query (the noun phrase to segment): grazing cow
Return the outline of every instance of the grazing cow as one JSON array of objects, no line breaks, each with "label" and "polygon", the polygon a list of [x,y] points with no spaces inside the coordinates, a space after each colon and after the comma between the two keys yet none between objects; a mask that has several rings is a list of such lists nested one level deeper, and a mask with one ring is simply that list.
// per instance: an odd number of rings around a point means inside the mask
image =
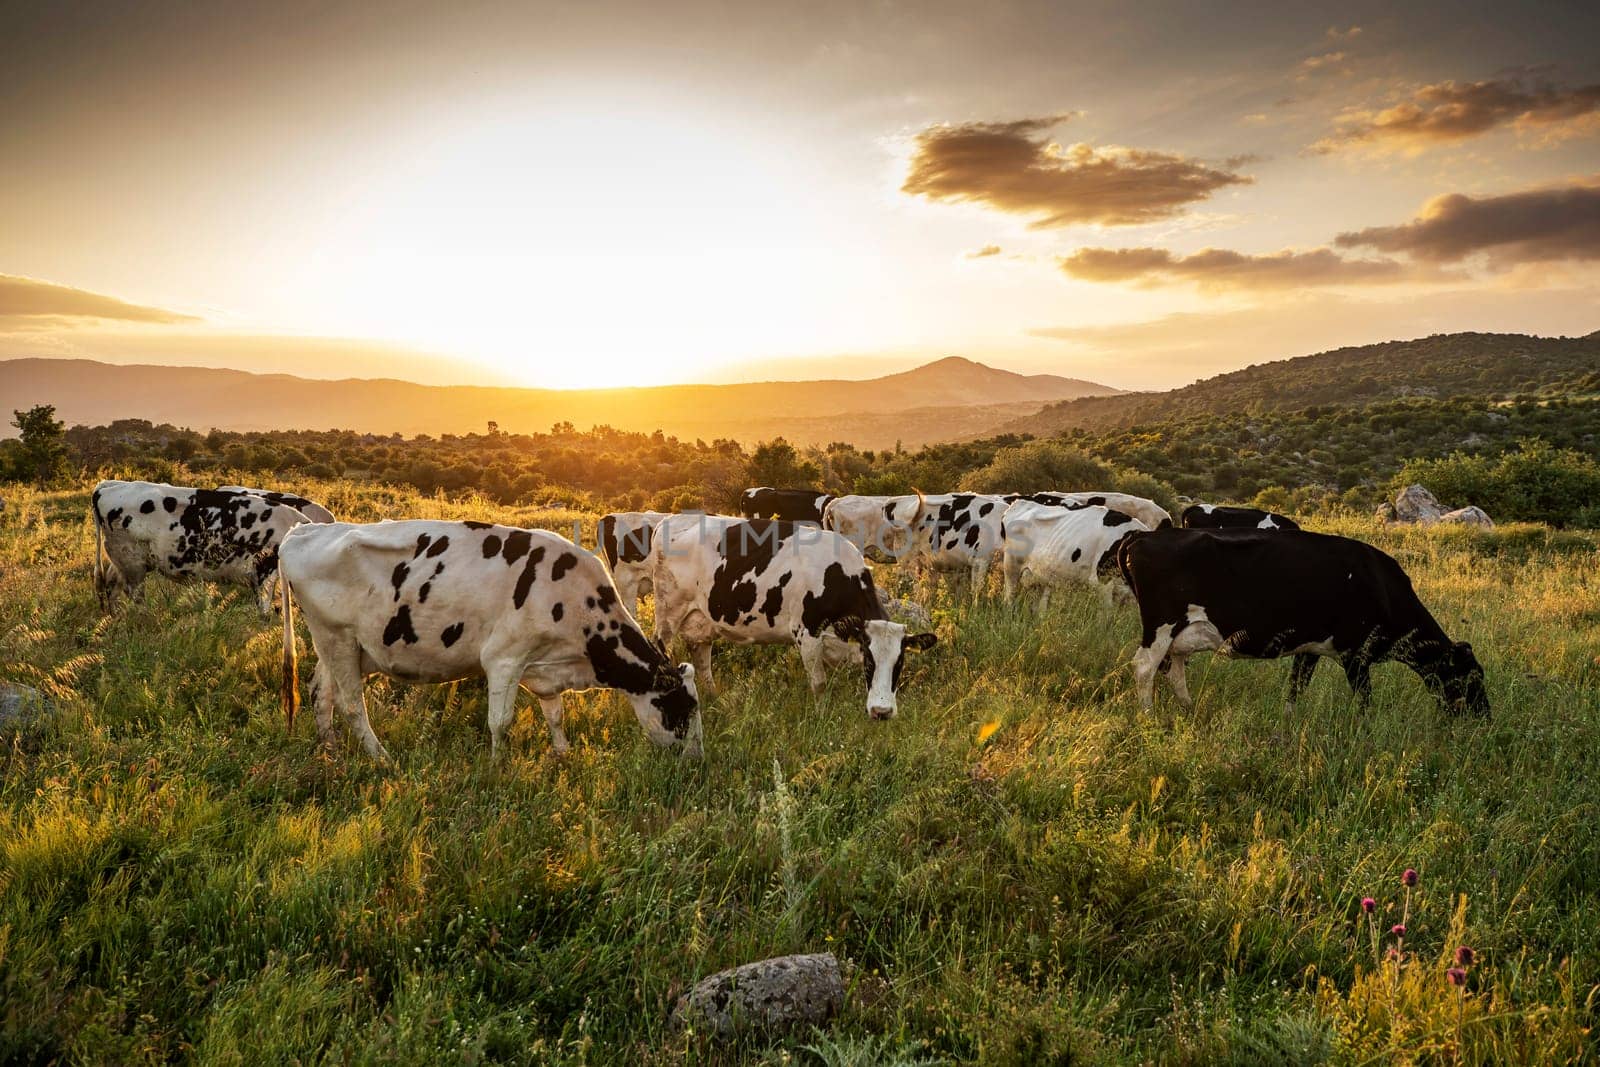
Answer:
[{"label": "grazing cow", "polygon": [[622,604],[599,558],[557,534],[477,522],[415,521],[306,525],[286,539],[280,551],[284,634],[284,707],[291,726],[298,700],[291,602],[299,602],[318,658],[311,688],[320,738],[330,743],[334,702],[368,754],[379,761],[388,759],[368,720],[363,691],[365,678],[375,673],[409,682],[442,682],[481,675],[487,679],[491,752],[497,756],[514,716],[519,683],[538,697],[557,754],[568,748],[561,724],[562,692],[604,686],[623,690],[651,741],[663,746],[681,742],[686,755],[699,756],[702,733],[693,670],[687,663],[674,668],[661,647],[648,639]]},{"label": "grazing cow", "polygon": [[276,505],[286,505],[300,512],[311,523],[328,523],[337,521],[332,512],[322,505],[301,496],[276,491],[240,486],[221,486],[218,490],[226,492],[245,492],[262,498]]},{"label": "grazing cow", "polygon": [[247,491],[190,488],[138,481],[101,481],[92,492],[91,508],[97,542],[93,584],[103,607],[110,608],[119,590],[134,598],[150,570],[176,580],[197,579],[245,586],[252,591],[263,618],[269,613],[279,545],[292,528],[308,521],[300,511]]},{"label": "grazing cow", "polygon": [[1114,509],[1139,520],[1153,530],[1173,526],[1171,514],[1151,500],[1125,493],[1096,491],[1067,493],[1053,492],[1041,492],[1029,494],[1012,494],[1005,497],[1008,503],[1023,499],[1045,505],[1070,508],[1098,506]]},{"label": "grazing cow", "polygon": [[1099,587],[1109,606],[1130,595],[1117,564],[1117,550],[1131,534],[1149,532],[1148,525],[1124,513],[1099,506],[1065,508],[1018,500],[1003,515],[1004,544],[1002,565],[1007,602],[1012,601],[1019,589],[1041,586],[1040,607],[1047,606],[1052,587],[1074,583]]},{"label": "grazing cow", "polygon": [[639,597],[652,591],[648,561],[653,526],[668,516],[660,512],[625,512],[606,514],[597,523],[597,542],[611,572],[619,595],[631,613],[637,611]]},{"label": "grazing cow", "polygon": [[822,523],[825,506],[835,497],[810,489],[778,489],[767,487],[745,489],[740,498],[740,514],[747,518],[776,518],[783,521]]},{"label": "grazing cow", "polygon": [[656,527],[651,553],[655,591],[656,636],[665,642],[682,636],[708,696],[712,690],[711,649],[714,640],[745,644],[792,643],[798,646],[813,693],[826,683],[826,631],[860,646],[867,684],[867,712],[874,719],[889,719],[896,712],[898,683],[906,652],[929,649],[937,642],[934,633],[908,634],[905,625],[886,619],[870,571],[858,549],[840,534],[797,523],[683,515],[666,519]]},{"label": "grazing cow", "polygon": [[852,543],[862,553],[895,560],[902,558],[914,550],[916,540],[912,531],[920,530],[926,513],[925,496],[919,491],[912,495],[890,496],[846,495],[833,498],[824,509],[822,525],[824,529],[836,532]]},{"label": "grazing cow", "polygon": [[912,558],[918,566],[937,572],[966,572],[970,579],[972,597],[976,600],[984,590],[989,569],[1002,544],[1002,517],[1008,505],[1001,496],[960,493],[925,496]]},{"label": "grazing cow", "polygon": [[1391,659],[1411,667],[1443,704],[1487,715],[1489,708],[1483,671],[1468,644],[1452,642],[1417,597],[1407,575],[1393,558],[1366,543],[1340,537],[1295,531],[1173,529],[1126,539],[1118,554],[1119,567],[1139,603],[1144,636],[1133,663],[1141,702],[1150,707],[1155,673],[1163,667],[1181,706],[1192,707],[1184,677],[1184,659],[1206,649],[1253,658],[1294,656],[1287,705],[1290,710],[1314,672],[1319,655],[1340,657],[1349,683],[1364,707],[1370,699],[1370,666]]},{"label": "grazing cow", "polygon": [[1251,507],[1242,507],[1205,504],[1194,504],[1185,509],[1180,517],[1183,528],[1207,529],[1232,528],[1281,529],[1300,530],[1298,523],[1284,515]]}]

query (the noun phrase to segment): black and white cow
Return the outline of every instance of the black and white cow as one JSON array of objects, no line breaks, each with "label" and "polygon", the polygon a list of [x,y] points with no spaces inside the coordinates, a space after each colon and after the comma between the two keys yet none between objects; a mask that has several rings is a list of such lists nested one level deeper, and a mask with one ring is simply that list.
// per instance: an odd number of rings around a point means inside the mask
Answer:
[{"label": "black and white cow", "polygon": [[275,505],[286,505],[300,512],[311,523],[327,523],[337,521],[333,513],[325,507],[305,497],[273,490],[266,490],[242,486],[221,486],[218,491],[231,492],[246,492],[260,497]]},{"label": "black and white cow", "polygon": [[821,523],[826,505],[835,498],[829,494],[810,489],[777,489],[769,487],[757,487],[744,490],[740,499],[740,514],[747,518],[774,518],[787,521]]},{"label": "black and white cow", "polygon": [[844,495],[833,498],[824,508],[822,524],[825,529],[839,533],[864,554],[892,560],[900,559],[915,551],[917,542],[915,532],[921,529],[927,509],[924,493],[918,492],[913,495],[888,496]]},{"label": "black and white cow", "polygon": [[648,511],[612,513],[602,516],[597,525],[597,544],[612,574],[619,595],[630,612],[636,612],[640,596],[652,592],[648,561],[653,527],[669,514]]},{"label": "black and white cow", "polygon": [[1156,531],[1126,540],[1118,553],[1119,567],[1139,603],[1143,631],[1141,647],[1133,659],[1141,703],[1151,706],[1155,673],[1162,668],[1182,707],[1192,707],[1184,676],[1184,659],[1205,649],[1257,659],[1294,655],[1288,698],[1290,709],[1310,679],[1320,656],[1340,657],[1350,685],[1364,707],[1370,698],[1370,666],[1391,659],[1411,667],[1446,707],[1489,713],[1483,670],[1468,644],[1452,642],[1416,595],[1408,576],[1393,558],[1370,545],[1347,538],[1288,530],[1172,530]]},{"label": "black and white cow", "polygon": [[1235,528],[1280,529],[1299,530],[1299,524],[1287,516],[1257,508],[1206,504],[1193,504],[1185,509],[1180,517],[1183,528],[1206,529]]},{"label": "black and white cow", "polygon": [[655,528],[651,557],[655,590],[656,637],[667,642],[679,636],[688,644],[697,673],[708,695],[712,692],[711,649],[714,641],[748,644],[792,643],[797,645],[813,692],[826,684],[827,631],[860,646],[867,683],[867,712],[872,718],[889,719],[897,709],[897,689],[906,651],[923,651],[937,643],[934,633],[909,634],[904,625],[885,618],[870,571],[859,550],[842,535],[804,524],[683,515],[666,519]]},{"label": "black and white cow", "polygon": [[964,493],[924,496],[917,537],[911,558],[916,567],[936,572],[964,572],[969,576],[972,598],[977,599],[985,589],[988,572],[1002,545],[1002,517],[1008,505],[1001,496]]},{"label": "black and white cow", "polygon": [[364,703],[364,680],[373,673],[408,682],[442,682],[481,675],[487,679],[491,752],[498,754],[514,715],[519,684],[538,697],[556,753],[568,749],[561,723],[563,691],[602,687],[622,690],[650,739],[660,746],[682,743],[684,755],[700,755],[702,733],[693,668],[672,665],[661,646],[650,641],[621,602],[599,558],[555,533],[474,522],[414,521],[302,526],[280,548],[284,630],[284,705],[291,727],[298,700],[290,590],[305,618],[318,659],[311,687],[320,738],[329,743],[335,702],[368,754],[381,761],[388,755],[372,731]]},{"label": "black and white cow", "polygon": [[103,607],[110,608],[119,590],[132,598],[139,594],[146,575],[152,571],[176,580],[198,579],[245,586],[251,590],[263,617],[269,613],[279,545],[291,529],[308,521],[300,511],[248,491],[200,489],[137,481],[100,481],[91,494],[91,509],[96,538],[94,587]]},{"label": "black and white cow", "polygon": [[1132,534],[1150,531],[1146,524],[1121,512],[1099,506],[1064,508],[1018,499],[1004,512],[1002,563],[1006,600],[1011,602],[1020,589],[1040,587],[1040,607],[1046,607],[1053,587],[1081,583],[1100,589],[1109,605],[1131,596],[1117,565],[1117,549]]},{"label": "black and white cow", "polygon": [[1040,492],[1028,494],[1010,494],[1005,497],[1008,503],[1021,499],[1051,506],[1072,508],[1100,506],[1119,511],[1141,521],[1152,530],[1170,527],[1173,523],[1170,513],[1151,500],[1126,493],[1103,491],[1087,492]]}]

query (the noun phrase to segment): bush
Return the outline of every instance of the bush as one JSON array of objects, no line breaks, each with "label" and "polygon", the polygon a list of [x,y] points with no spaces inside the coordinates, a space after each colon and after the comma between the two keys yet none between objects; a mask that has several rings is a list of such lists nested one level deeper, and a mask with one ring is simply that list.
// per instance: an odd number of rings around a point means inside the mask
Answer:
[{"label": "bush", "polygon": [[1392,491],[1409,484],[1422,484],[1449,508],[1478,505],[1497,521],[1545,522],[1553,526],[1600,527],[1600,467],[1590,455],[1571,449],[1557,449],[1542,440],[1521,441],[1517,449],[1492,458],[1458,452],[1439,460],[1412,460],[1403,466],[1392,482]]},{"label": "bush", "polygon": [[961,480],[961,488],[969,492],[995,493],[1055,491],[1070,492],[1108,489],[1113,479],[1113,469],[1082,450],[1059,440],[1037,440],[999,451],[987,466],[971,471]]}]

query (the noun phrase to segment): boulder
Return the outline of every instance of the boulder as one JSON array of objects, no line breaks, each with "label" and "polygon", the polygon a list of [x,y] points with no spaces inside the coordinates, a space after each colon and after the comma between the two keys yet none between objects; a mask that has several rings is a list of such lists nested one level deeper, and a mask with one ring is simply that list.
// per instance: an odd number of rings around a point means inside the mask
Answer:
[{"label": "boulder", "polygon": [[19,684],[0,682],[0,730],[10,730],[28,726],[44,716],[50,709],[49,701],[39,690]]},{"label": "boulder", "polygon": [[1442,523],[1453,523],[1469,525],[1485,528],[1493,528],[1494,524],[1491,518],[1480,508],[1476,506],[1468,506],[1447,512],[1440,516],[1438,521]]},{"label": "boulder", "polygon": [[1396,521],[1396,511],[1394,505],[1386,501],[1379,505],[1374,514],[1374,519],[1378,524],[1383,525],[1391,523]]},{"label": "boulder", "polygon": [[1432,524],[1440,519],[1445,510],[1431,492],[1419,485],[1410,485],[1400,491],[1394,501],[1396,521],[1408,523]]},{"label": "boulder", "polygon": [[841,1012],[845,1001],[845,979],[838,960],[831,952],[777,957],[727,969],[702,980],[679,999],[671,1017],[678,1026],[692,1025],[721,1037],[750,1033],[781,1034],[824,1024]]}]

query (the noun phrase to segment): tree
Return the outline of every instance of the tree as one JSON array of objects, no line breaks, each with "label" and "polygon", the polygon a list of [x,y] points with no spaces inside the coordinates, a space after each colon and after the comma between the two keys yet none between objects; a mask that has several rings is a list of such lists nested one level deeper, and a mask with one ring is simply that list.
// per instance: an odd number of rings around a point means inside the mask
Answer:
[{"label": "tree", "polygon": [[20,431],[20,451],[18,457],[18,474],[25,478],[31,477],[41,489],[65,472],[66,460],[65,428],[63,423],[55,418],[54,405],[38,405],[24,412],[15,410],[12,425]]},{"label": "tree", "polygon": [[820,471],[816,464],[800,460],[796,449],[783,438],[778,437],[757,447],[750,461],[749,476],[752,485],[764,485],[781,488],[815,487],[820,478]]}]

